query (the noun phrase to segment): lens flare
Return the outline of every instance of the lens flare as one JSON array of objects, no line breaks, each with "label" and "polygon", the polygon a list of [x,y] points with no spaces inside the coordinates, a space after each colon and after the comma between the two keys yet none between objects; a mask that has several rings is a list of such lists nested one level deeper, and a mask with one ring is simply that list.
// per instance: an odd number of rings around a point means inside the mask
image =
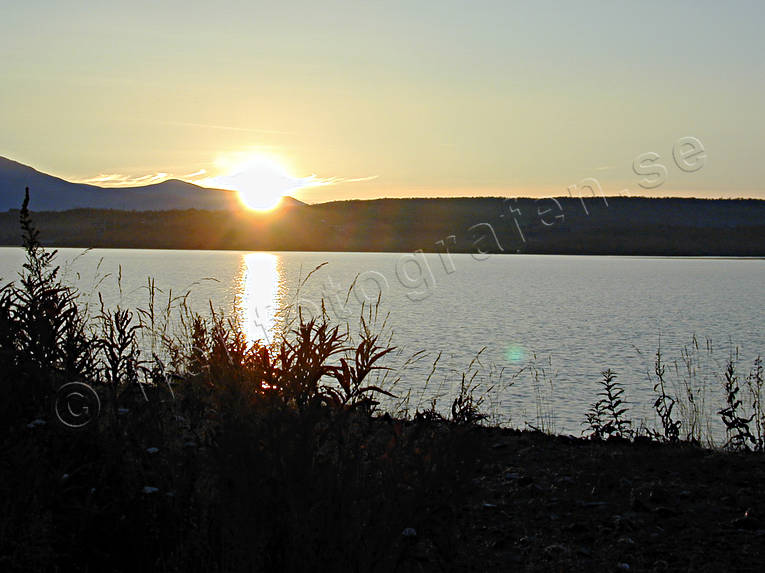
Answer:
[{"label": "lens flare", "polygon": [[519,363],[524,361],[526,356],[526,352],[522,346],[514,344],[507,348],[505,353],[505,357],[508,362],[515,363]]}]

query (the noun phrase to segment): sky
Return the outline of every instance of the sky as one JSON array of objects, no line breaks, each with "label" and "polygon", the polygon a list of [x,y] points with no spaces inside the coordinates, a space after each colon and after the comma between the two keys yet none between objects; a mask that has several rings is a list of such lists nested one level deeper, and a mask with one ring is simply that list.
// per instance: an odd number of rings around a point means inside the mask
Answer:
[{"label": "sky", "polygon": [[[280,165],[277,176],[296,182],[293,195],[310,202],[357,198],[425,196],[528,196],[565,195],[593,177],[606,195],[765,197],[765,36],[762,32],[765,2],[633,2],[389,1],[377,2],[223,0],[209,3],[101,0],[97,2],[5,0],[0,11],[0,154],[66,179],[116,185],[173,177],[222,186],[245,165]],[[693,171],[680,169],[673,158],[673,146],[688,136],[703,145],[703,165]],[[649,153],[665,170],[659,186],[641,188],[642,175],[633,170],[635,159]]]}]

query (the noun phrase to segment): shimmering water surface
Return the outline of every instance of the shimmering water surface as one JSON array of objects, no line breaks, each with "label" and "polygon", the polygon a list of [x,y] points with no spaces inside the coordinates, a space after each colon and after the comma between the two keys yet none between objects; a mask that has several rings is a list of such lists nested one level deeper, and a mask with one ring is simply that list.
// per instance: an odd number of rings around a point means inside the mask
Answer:
[{"label": "shimmering water surface", "polygon": [[[195,310],[222,309],[236,318],[251,339],[272,338],[280,326],[280,310],[299,302],[307,314],[319,312],[322,302],[330,316],[356,324],[363,302],[374,302],[381,295],[379,323],[384,315],[398,351],[389,359],[388,383],[400,376],[395,392],[402,396],[410,392],[410,406],[424,406],[436,395],[444,407],[474,358],[485,347],[471,369],[486,396],[485,409],[516,425],[538,424],[540,412],[559,432],[580,433],[584,413],[595,397],[600,371],[612,367],[626,387],[634,418],[651,420],[651,383],[646,376],[659,342],[670,366],[695,334],[708,358],[711,393],[718,391],[711,367],[724,363],[732,343],[747,362],[765,349],[765,262],[761,260],[509,255],[477,259],[470,255],[437,255],[374,253],[233,252],[149,250],[61,249],[58,260],[66,280],[83,290],[83,303],[95,304],[94,293],[100,292],[108,305],[147,306],[148,298],[147,278],[151,276],[162,293],[160,301],[189,292],[188,300]],[[0,276],[4,281],[15,278],[24,257],[22,249],[0,247]],[[440,352],[436,372],[426,381]],[[310,271],[325,263],[299,287]],[[707,352],[706,339],[712,340],[712,355]],[[411,356],[422,350],[427,351],[412,362]]]}]

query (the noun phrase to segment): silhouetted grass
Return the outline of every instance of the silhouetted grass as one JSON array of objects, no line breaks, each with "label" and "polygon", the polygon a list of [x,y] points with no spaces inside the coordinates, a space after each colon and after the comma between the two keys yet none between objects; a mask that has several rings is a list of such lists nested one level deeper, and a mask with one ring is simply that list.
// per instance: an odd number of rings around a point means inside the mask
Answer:
[{"label": "silhouetted grass", "polygon": [[[0,569],[9,570],[300,571],[304,570],[363,571],[400,569],[413,561],[411,537],[427,530],[433,557],[447,564],[454,551],[455,513],[469,481],[477,448],[470,427],[482,417],[468,384],[453,407],[454,420],[396,420],[379,412],[377,396],[393,394],[370,381],[392,347],[382,343],[370,325],[371,313],[361,317],[359,334],[354,341],[345,325],[332,325],[326,316],[306,320],[299,312],[284,335],[272,344],[249,343],[237,324],[214,312],[208,317],[193,313],[179,300],[175,319],[157,310],[152,287],[148,308],[137,311],[104,308],[90,318],[77,305],[78,292],[59,283],[54,254],[42,248],[24,203],[20,214],[27,259],[19,280],[0,290],[0,391],[3,431],[1,445],[4,463],[0,469]],[[93,388],[100,404],[81,396],[61,410],[64,385],[77,380]]]}]

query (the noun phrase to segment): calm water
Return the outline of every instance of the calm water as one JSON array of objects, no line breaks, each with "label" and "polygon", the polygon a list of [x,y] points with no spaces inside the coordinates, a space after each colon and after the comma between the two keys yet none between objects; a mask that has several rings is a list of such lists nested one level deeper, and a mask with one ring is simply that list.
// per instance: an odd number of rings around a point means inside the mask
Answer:
[{"label": "calm water", "polygon": [[[676,360],[695,333],[703,346],[707,337],[714,342],[708,375],[714,393],[718,386],[712,370],[727,358],[731,340],[747,363],[765,348],[765,262],[761,260],[548,256],[491,256],[478,261],[471,255],[429,255],[346,253],[268,253],[142,250],[90,250],[61,249],[59,259],[66,280],[78,286],[93,303],[93,293],[101,292],[108,305],[147,306],[147,278],[152,276],[165,297],[190,292],[188,300],[196,310],[221,309],[235,316],[252,339],[270,337],[279,325],[278,310],[297,302],[309,313],[317,313],[323,299],[330,315],[356,324],[363,301],[374,302],[381,293],[381,309],[398,350],[389,362],[388,383],[399,377],[396,394],[410,393],[410,406],[427,404],[431,397],[442,396],[443,407],[475,357],[485,347],[471,370],[487,396],[486,409],[512,424],[538,423],[539,403],[558,431],[579,434],[584,412],[594,399],[600,371],[612,367],[626,387],[635,420],[644,417],[650,422],[651,384],[646,376],[660,337],[666,361]],[[0,278],[14,278],[24,257],[20,249],[0,248]],[[300,280],[321,263],[326,263],[299,288]],[[425,383],[439,353],[441,357],[429,384]],[[412,361],[411,356],[421,350],[428,351]]]}]

